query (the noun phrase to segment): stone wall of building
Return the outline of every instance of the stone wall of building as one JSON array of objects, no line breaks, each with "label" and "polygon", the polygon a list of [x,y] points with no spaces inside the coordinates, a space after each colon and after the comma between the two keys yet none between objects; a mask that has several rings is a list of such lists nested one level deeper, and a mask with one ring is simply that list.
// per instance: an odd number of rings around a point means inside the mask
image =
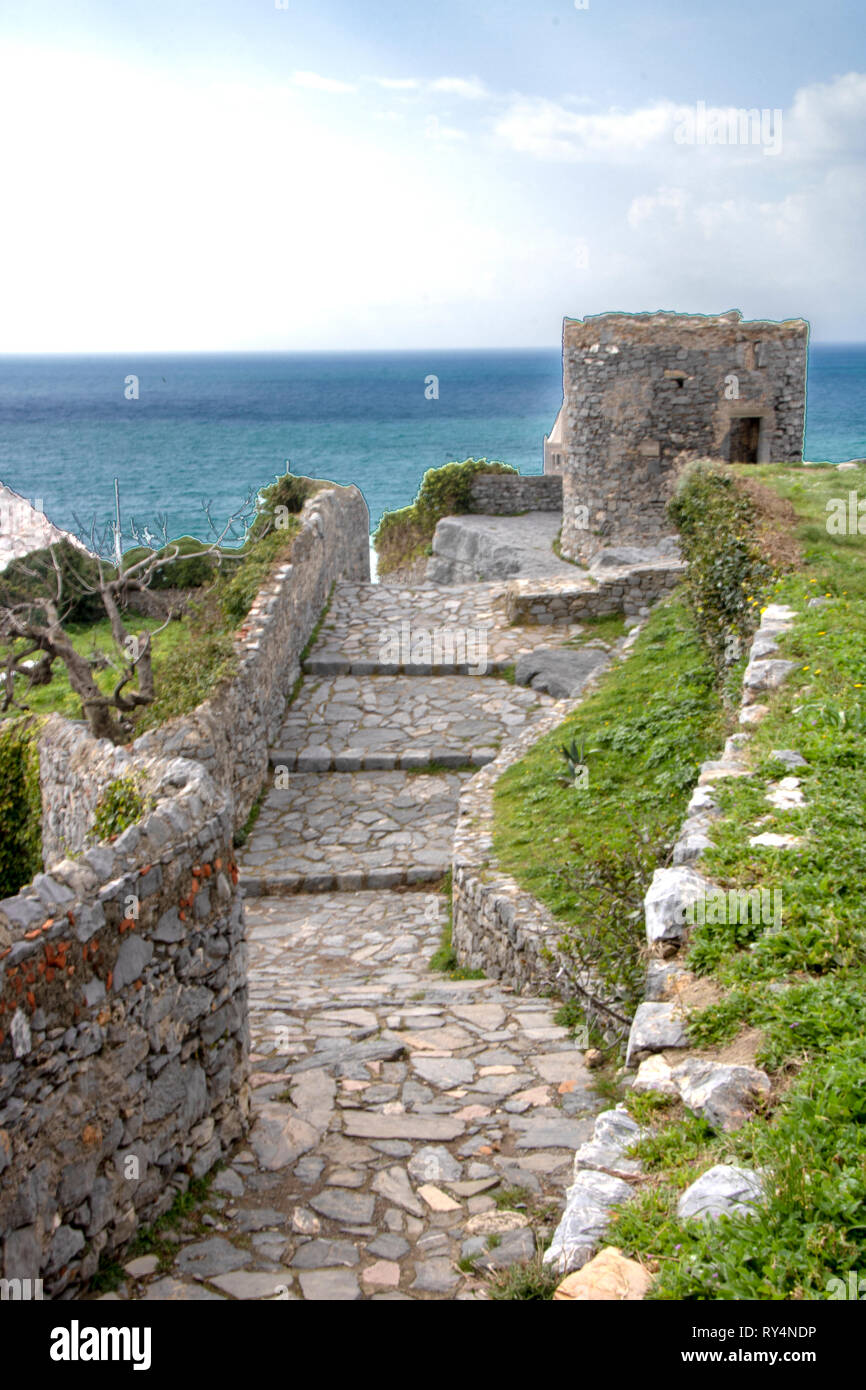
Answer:
[{"label": "stone wall of building", "polygon": [[475,475],[470,484],[471,510],[476,513],[491,515],[511,515],[529,511],[545,511],[560,512],[562,507],[562,478],[555,475],[537,475],[483,474]]},{"label": "stone wall of building", "polygon": [[600,547],[612,544],[651,544],[671,530],[665,510],[683,464],[702,457],[733,461],[801,461],[803,447],[808,326],[803,320],[744,322],[737,310],[717,317],[670,314],[608,314],[563,322],[563,406],[555,430],[564,462],[562,554],[585,564]]},{"label": "stone wall of building", "polygon": [[[4,1278],[42,1279],[48,1296],[67,1295],[93,1275],[101,1255],[125,1244],[139,1224],[156,1220],[193,1177],[205,1174],[243,1131],[247,1109],[248,1028],[243,913],[233,849],[232,799],[198,763],[117,749],[93,740],[85,728],[51,716],[39,735],[45,776],[66,809],[59,814],[71,855],[0,907],[0,1225]],[[88,845],[81,831],[88,818],[70,811],[78,799],[91,808],[118,776],[135,777],[148,807],[141,821],[107,843]]]}]

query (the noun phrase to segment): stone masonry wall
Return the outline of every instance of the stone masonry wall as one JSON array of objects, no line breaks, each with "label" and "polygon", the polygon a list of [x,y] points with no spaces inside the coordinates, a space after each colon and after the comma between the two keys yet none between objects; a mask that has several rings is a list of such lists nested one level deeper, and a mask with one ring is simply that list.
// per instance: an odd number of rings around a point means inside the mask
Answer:
[{"label": "stone masonry wall", "polygon": [[808,326],[803,320],[743,322],[737,311],[716,317],[670,314],[608,314],[563,322],[563,406],[559,422],[564,461],[562,554],[585,564],[600,547],[614,543],[651,544],[669,529],[665,509],[684,463],[697,458],[737,459],[739,420],[755,421],[757,461],[801,461],[803,447]]},{"label": "stone masonry wall", "polygon": [[506,609],[511,623],[562,624],[618,613],[643,616],[655,602],[675,587],[685,572],[685,562],[671,558],[637,566],[611,566],[600,570],[598,579],[575,571],[575,578],[555,576],[547,579],[518,579],[510,581],[506,590]]},{"label": "stone masonry wall", "polygon": [[233,793],[235,826],[243,825],[268,773],[268,742],[281,721],[286,701],[300,672],[300,656],[337,580],[369,581],[369,512],[360,491],[354,487],[329,487],[308,500],[301,513],[302,525],[292,544],[291,562],[280,566],[259,594],[237,637],[238,668],[234,678],[193,712],[142,736],[135,745],[140,754],[196,758],[219,785]]},{"label": "stone masonry wall", "polygon": [[478,474],[471,480],[470,491],[473,512],[489,515],[512,515],[527,511],[545,511],[560,512],[562,507],[562,478],[557,475],[544,475]]},{"label": "stone masonry wall", "polygon": [[[452,943],[462,966],[481,970],[519,991],[530,990],[537,993],[549,986],[565,998],[582,998],[587,989],[596,1000],[604,992],[598,982],[581,970],[572,957],[558,949],[564,931],[551,912],[501,868],[493,851],[493,798],[496,781],[512,764],[520,760],[540,738],[558,727],[578,702],[560,700],[551,711],[504,745],[497,757],[470,780],[461,794],[452,852]],[[619,1027],[615,1019],[598,1013],[602,1026]],[[583,692],[590,693],[604,667],[600,667]],[[633,637],[621,649],[624,654],[633,644]]]},{"label": "stone masonry wall", "polygon": [[106,844],[70,843],[72,854],[0,907],[0,1229],[5,1279],[42,1278],[49,1296],[72,1292],[93,1275],[101,1255],[126,1243],[138,1224],[158,1218],[193,1177],[205,1174],[243,1131],[247,1109],[248,1030],[243,915],[232,848],[233,822],[231,800],[198,763],[132,753],[95,741],[84,728],[52,716],[41,731],[42,755],[50,747],[53,771],[68,766],[69,804],[87,781],[87,798],[100,795],[116,776],[136,776],[149,806],[142,820]]}]

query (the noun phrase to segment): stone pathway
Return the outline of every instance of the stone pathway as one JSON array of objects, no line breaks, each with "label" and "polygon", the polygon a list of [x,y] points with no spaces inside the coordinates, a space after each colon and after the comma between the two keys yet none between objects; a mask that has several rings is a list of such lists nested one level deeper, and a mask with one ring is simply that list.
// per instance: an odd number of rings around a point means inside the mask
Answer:
[{"label": "stone pathway", "polygon": [[247,893],[316,892],[339,888],[383,888],[440,879],[450,865],[452,837],[460,789],[471,772],[430,775],[396,771],[376,773],[293,774],[286,789],[270,791],[242,858]]},{"label": "stone pathway", "polygon": [[[474,1299],[487,1297],[484,1274],[529,1259],[559,1219],[576,1147],[588,1138],[603,1102],[592,1090],[581,1051],[553,1021],[554,1006],[486,979],[453,981],[429,968],[445,922],[445,899],[422,885],[447,869],[459,787],[471,771],[331,771],[338,752],[365,748],[360,731],[384,733],[377,749],[397,753],[403,743],[428,740],[427,762],[443,751],[461,761],[556,706],[551,699],[492,678],[412,676],[307,681],[278,736],[287,758],[315,747],[329,752],[319,771],[290,772],[287,786],[271,789],[242,859],[248,933],[251,1022],[251,1130],[213,1184],[205,1209],[166,1234],[158,1253],[130,1261],[117,1299]],[[419,629],[423,622],[496,616],[490,646],[512,659],[535,644],[534,629],[507,628],[489,585],[466,590],[388,590],[342,585],[309,664],[314,672],[324,653],[371,653],[379,628],[396,615]]]},{"label": "stone pathway", "polygon": [[[312,674],[323,675],[387,673],[403,669],[414,675],[428,674],[433,667],[443,674],[456,670],[465,674],[468,666],[478,666],[479,633],[486,633],[486,673],[512,665],[520,654],[552,640],[549,626],[510,627],[506,613],[502,582],[444,586],[426,585],[410,588],[381,585],[342,584],[337,586],[329,614],[304,669]],[[581,632],[579,624],[557,626],[557,642]],[[438,654],[435,640],[437,632],[440,636]]]},{"label": "stone pathway", "polygon": [[300,771],[346,771],[425,766],[431,762],[483,765],[493,759],[503,738],[512,730],[521,728],[529,715],[546,706],[547,697],[503,681],[469,681],[463,676],[436,676],[414,681],[408,687],[406,677],[379,675],[374,678],[351,676],[308,679],[287,715],[271,755],[271,763]]}]

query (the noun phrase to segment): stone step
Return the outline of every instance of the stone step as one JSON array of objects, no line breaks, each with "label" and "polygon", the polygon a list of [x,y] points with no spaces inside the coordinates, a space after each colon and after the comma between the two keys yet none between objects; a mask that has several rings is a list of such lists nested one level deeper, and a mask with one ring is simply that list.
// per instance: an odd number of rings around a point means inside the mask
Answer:
[{"label": "stone step", "polygon": [[269,897],[280,898],[301,895],[368,890],[385,890],[428,885],[438,883],[451,866],[450,854],[444,853],[439,859],[426,866],[364,869],[342,872],[321,872],[301,874],[275,871],[259,874],[243,871],[240,881],[246,897]]},{"label": "stone step", "polygon": [[480,748],[465,750],[443,747],[420,748],[404,754],[387,752],[365,753],[352,748],[341,753],[315,747],[303,748],[297,753],[289,749],[277,747],[270,751],[269,758],[272,769],[284,768],[290,772],[307,773],[408,770],[416,771],[435,766],[459,769],[471,766],[477,768],[485,766],[495,758],[497,749],[493,748]]},{"label": "stone step", "polygon": [[423,681],[385,674],[377,678],[348,676],[307,680],[290,707],[270,755],[272,765],[302,772],[318,772],[423,768],[432,762],[450,767],[483,766],[494,758],[504,736],[515,733],[553,704],[549,696],[501,680],[454,676],[433,676]]},{"label": "stone step", "polygon": [[349,660],[334,656],[312,656],[305,660],[302,667],[304,674],[324,677],[348,675],[355,676],[372,676],[439,677],[450,676],[473,677],[481,675],[499,675],[513,665],[516,658],[514,652],[498,658],[487,657],[484,672],[478,672],[478,663],[471,665],[464,661],[441,661],[434,665],[423,661],[400,663],[369,660]]},{"label": "stone step", "polygon": [[287,788],[273,788],[266,797],[258,819],[239,860],[247,892],[286,894],[302,891],[317,892],[358,887],[380,888],[435,881],[448,869],[460,790],[472,773],[461,771],[434,774],[387,771],[347,773],[335,772],[327,776],[302,772],[291,774]]}]

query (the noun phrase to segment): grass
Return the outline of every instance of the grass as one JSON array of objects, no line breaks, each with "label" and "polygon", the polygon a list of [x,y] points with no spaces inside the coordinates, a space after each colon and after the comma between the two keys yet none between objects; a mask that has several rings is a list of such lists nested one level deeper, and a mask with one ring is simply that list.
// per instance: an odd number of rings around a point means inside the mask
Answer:
[{"label": "grass", "polygon": [[128,1279],[122,1264],[144,1255],[153,1254],[159,1258],[159,1273],[165,1273],[170,1269],[178,1251],[177,1245],[166,1239],[165,1233],[183,1228],[187,1232],[202,1233],[207,1230],[201,1219],[209,1212],[207,1202],[211,1186],[221,1166],[217,1166],[203,1178],[191,1180],[186,1190],[178,1193],[168,1210],[151,1225],[140,1228],[121,1256],[116,1253],[103,1257],[90,1285],[90,1292],[101,1293],[114,1291]]},{"label": "grass", "polygon": [[[542,739],[498,780],[495,793],[494,851],[502,868],[551,910],[564,929],[559,949],[580,961],[590,957],[592,965],[627,1002],[635,1006],[643,986],[643,967],[641,958],[643,897],[654,869],[667,860],[701,761],[716,750],[727,726],[713,678],[713,667],[685,602],[676,595],[652,612],[628,661],[608,671],[596,691],[555,731]],[[578,792],[568,780],[561,748],[573,739],[585,745],[589,787]]]},{"label": "grass", "polygon": [[541,1256],[537,1256],[534,1260],[512,1266],[494,1275],[488,1282],[488,1294],[493,1301],[551,1301],[561,1278],[543,1266]]},{"label": "grass", "polygon": [[[701,870],[722,887],[779,889],[782,894],[782,922],[743,927],[696,926],[691,935],[688,965],[723,986],[724,998],[690,1018],[691,1039],[706,1049],[727,1043],[747,1026],[761,1030],[757,1061],[770,1072],[776,1097],[774,1112],[730,1136],[717,1136],[674,1108],[651,1107],[650,1097],[630,1097],[654,1130],[637,1148],[653,1181],[618,1212],[612,1237],[626,1252],[652,1259],[658,1270],[653,1299],[826,1299],[829,1280],[866,1266],[866,1092],[866,828],[862,808],[866,771],[866,537],[828,535],[826,502],[864,484],[863,475],[832,470],[762,466],[748,473],[795,508],[803,566],[775,582],[763,598],[790,604],[802,613],[793,632],[779,640],[784,655],[798,663],[787,683],[768,702],[770,714],[751,731],[752,777],[715,784],[724,817],[712,827],[716,848],[704,854]],[[756,1215],[708,1224],[677,1221],[676,1196],[695,1175],[715,1162],[735,1162],[763,1170],[766,1199]],[[774,811],[766,801],[767,786],[788,771],[771,755],[774,749],[796,749],[809,764],[798,771],[807,805],[791,811]],[[767,851],[749,847],[759,829],[800,835],[804,843],[796,850]],[[815,595],[826,600],[821,607],[807,607]]]},{"label": "grass", "polygon": [[580,647],[589,642],[601,641],[611,645],[625,636],[628,631],[624,614],[612,614],[596,617],[589,617],[580,620],[585,630],[568,639],[563,645],[569,647]]},{"label": "grass", "polygon": [[450,868],[443,878],[438,890],[445,897],[446,913],[446,921],[442,928],[440,944],[429,961],[429,968],[433,971],[445,974],[452,980],[472,980],[485,978],[483,971],[469,969],[460,965],[457,955],[452,943],[452,874]]}]

